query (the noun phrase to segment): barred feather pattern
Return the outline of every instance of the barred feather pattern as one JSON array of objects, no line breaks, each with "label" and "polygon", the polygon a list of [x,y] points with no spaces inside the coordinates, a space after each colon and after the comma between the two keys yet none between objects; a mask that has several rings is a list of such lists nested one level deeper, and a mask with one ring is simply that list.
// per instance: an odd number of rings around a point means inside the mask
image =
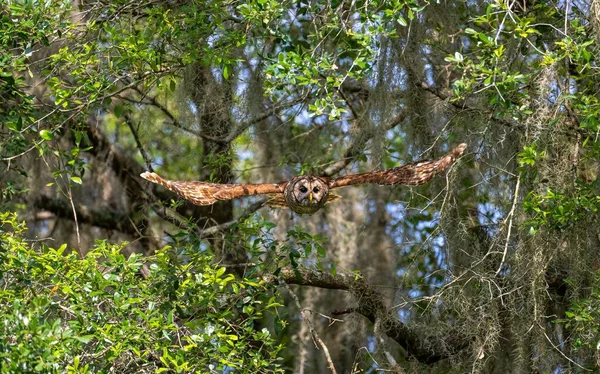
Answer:
[{"label": "barred feather pattern", "polygon": [[407,185],[421,185],[426,183],[434,176],[442,172],[456,161],[456,159],[462,155],[468,144],[462,143],[449,153],[438,160],[417,162],[390,169],[370,172],[359,174],[353,174],[344,176],[331,180],[329,186],[331,188],[336,188],[351,185],[370,183],[382,185],[394,185],[398,184]]},{"label": "barred feather pattern", "polygon": [[[357,174],[352,174],[333,179],[323,177],[305,176],[299,176],[285,182],[268,184],[219,184],[203,182],[171,181],[163,179],[155,173],[149,172],[142,173],[141,177],[153,183],[159,184],[183,198],[197,205],[210,205],[220,200],[229,200],[244,196],[264,194],[270,195],[270,199],[266,204],[275,207],[288,207],[300,214],[312,214],[321,209],[323,205],[339,199],[339,195],[331,194],[329,189],[352,185],[370,183],[382,185],[419,185],[427,183],[432,177],[442,172],[456,161],[463,153],[467,145],[463,143],[442,158],[432,161],[422,161],[390,169]],[[314,192],[314,196],[321,196],[317,200],[313,200],[313,194],[306,188],[296,194],[311,195],[308,201],[297,201],[295,188],[303,183],[312,183],[318,187]],[[315,183],[316,179],[323,183]]]},{"label": "barred feather pattern", "polygon": [[219,184],[203,182],[173,181],[163,179],[157,173],[145,172],[139,176],[151,182],[158,184],[175,193],[181,197],[197,205],[210,205],[220,200],[231,200],[242,196],[277,193],[283,194],[286,182],[277,184]]}]

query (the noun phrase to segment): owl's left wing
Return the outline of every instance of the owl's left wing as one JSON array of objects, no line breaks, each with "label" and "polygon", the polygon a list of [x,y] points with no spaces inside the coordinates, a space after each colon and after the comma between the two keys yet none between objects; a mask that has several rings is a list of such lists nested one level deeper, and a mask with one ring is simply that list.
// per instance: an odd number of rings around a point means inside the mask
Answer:
[{"label": "owl's left wing", "polygon": [[196,205],[210,205],[220,200],[229,200],[244,196],[263,194],[283,194],[286,182],[275,184],[221,184],[202,182],[194,182],[165,180],[155,173],[145,172],[139,176],[149,181],[160,185],[173,192]]},{"label": "owl's left wing", "polygon": [[332,179],[329,183],[329,188],[336,188],[350,185],[370,183],[382,185],[393,185],[397,184],[408,185],[419,185],[427,183],[432,177],[440,173],[456,161],[457,158],[461,156],[468,144],[462,143],[449,153],[438,160],[430,161],[421,161],[386,170],[382,170],[359,174],[352,174]]}]

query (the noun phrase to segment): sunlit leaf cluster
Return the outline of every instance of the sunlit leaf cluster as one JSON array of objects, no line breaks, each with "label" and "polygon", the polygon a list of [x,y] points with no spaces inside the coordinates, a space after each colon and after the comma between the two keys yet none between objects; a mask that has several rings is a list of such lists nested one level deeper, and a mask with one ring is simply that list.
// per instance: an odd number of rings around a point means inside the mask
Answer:
[{"label": "sunlit leaf cluster", "polygon": [[249,372],[281,372],[277,356],[281,347],[275,343],[268,327],[257,330],[255,326],[265,313],[273,313],[280,304],[272,297],[268,304],[261,301],[266,286],[259,281],[247,279],[236,279],[222,267],[211,265],[207,255],[194,255],[183,265],[172,256],[173,249],[165,248],[153,256],[132,255],[126,258],[121,251],[124,245],[113,245],[101,240],[83,259],[63,245],[55,249],[43,244],[37,249],[23,238],[26,227],[17,221],[14,214],[2,213],[0,217],[0,312],[3,322],[0,327],[0,356],[3,372],[50,372],[54,371],[80,373],[129,372],[204,372],[243,369]]}]

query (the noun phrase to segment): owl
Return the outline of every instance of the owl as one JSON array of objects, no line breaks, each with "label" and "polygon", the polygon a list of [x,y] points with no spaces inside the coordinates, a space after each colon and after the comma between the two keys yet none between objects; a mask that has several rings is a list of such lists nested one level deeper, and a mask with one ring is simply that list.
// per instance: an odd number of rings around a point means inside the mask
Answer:
[{"label": "owl", "polygon": [[302,175],[280,183],[248,184],[219,184],[203,182],[172,181],[163,179],[155,173],[147,172],[141,174],[142,178],[162,186],[196,205],[210,205],[220,200],[228,200],[251,195],[266,195],[270,197],[266,204],[275,207],[287,207],[299,214],[314,214],[327,204],[337,200],[340,196],[330,192],[330,190],[351,185],[364,184],[393,185],[419,185],[427,183],[432,177],[440,173],[453,163],[464,151],[467,145],[463,143],[441,158],[433,161],[421,161],[389,169],[357,174],[351,174],[335,178]]}]

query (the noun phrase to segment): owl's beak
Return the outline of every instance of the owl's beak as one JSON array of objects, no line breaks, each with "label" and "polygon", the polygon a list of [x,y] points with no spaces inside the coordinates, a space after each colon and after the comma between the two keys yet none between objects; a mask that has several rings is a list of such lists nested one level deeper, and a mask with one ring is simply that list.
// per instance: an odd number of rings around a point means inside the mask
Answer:
[{"label": "owl's beak", "polygon": [[309,200],[311,204],[313,199],[313,194],[312,191],[309,195]]}]

